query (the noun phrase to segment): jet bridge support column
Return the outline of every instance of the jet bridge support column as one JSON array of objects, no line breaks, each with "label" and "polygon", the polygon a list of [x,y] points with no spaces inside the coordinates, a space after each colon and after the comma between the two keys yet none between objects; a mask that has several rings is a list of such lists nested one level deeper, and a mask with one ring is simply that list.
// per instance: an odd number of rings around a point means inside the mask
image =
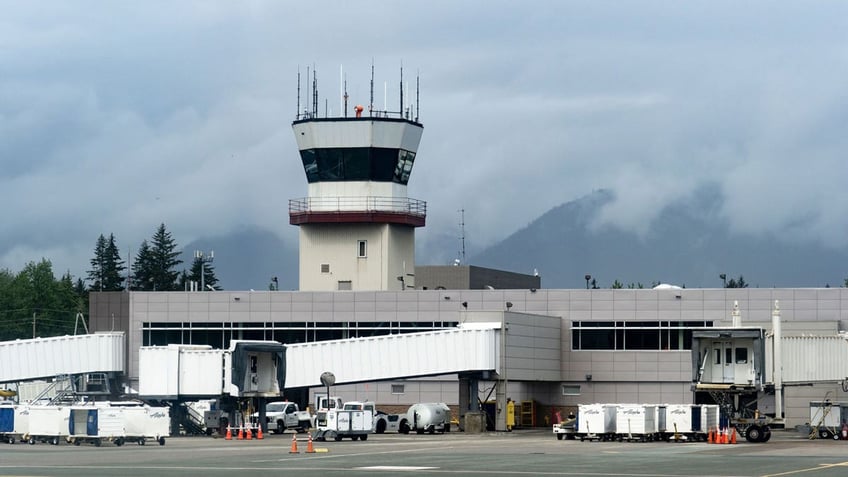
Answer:
[{"label": "jet bridge support column", "polygon": [[484,377],[479,373],[461,373],[458,375],[459,383],[459,422],[465,432],[483,432],[485,429],[485,422],[480,404],[479,395],[479,380]]}]

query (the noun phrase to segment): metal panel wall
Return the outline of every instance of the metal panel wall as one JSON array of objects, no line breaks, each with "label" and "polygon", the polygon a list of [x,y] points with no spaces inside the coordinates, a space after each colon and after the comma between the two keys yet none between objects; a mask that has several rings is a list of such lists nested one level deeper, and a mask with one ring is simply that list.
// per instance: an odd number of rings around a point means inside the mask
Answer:
[{"label": "metal panel wall", "polygon": [[[848,377],[848,340],[840,336],[784,336],[782,342],[782,357],[783,381],[787,383],[801,383],[831,381],[840,381]],[[773,371],[773,341],[769,338],[767,350],[767,369]],[[767,379],[772,382],[772,374]]]},{"label": "metal panel wall", "polygon": [[102,333],[0,342],[0,382],[8,382],[53,377],[62,374],[80,374],[94,372],[121,372],[125,371],[124,354],[124,333]]},{"label": "metal panel wall", "polygon": [[492,329],[460,329],[423,333],[400,334],[347,340],[339,340],[287,345],[287,359],[286,388],[320,386],[320,374],[328,370],[336,375],[336,384],[363,382],[384,379],[397,379],[401,377],[429,376],[476,370],[496,370],[498,361],[498,341],[497,331]]}]

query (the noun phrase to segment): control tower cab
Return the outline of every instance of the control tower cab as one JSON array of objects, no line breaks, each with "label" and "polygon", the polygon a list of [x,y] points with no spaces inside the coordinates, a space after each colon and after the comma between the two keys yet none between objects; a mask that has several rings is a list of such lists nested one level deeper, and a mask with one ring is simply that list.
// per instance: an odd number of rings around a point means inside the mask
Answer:
[{"label": "control tower cab", "polygon": [[299,288],[304,291],[369,290],[401,290],[414,286],[414,229],[425,225],[426,202],[407,197],[407,187],[424,127],[403,106],[403,86],[399,112],[377,111],[372,105],[367,108],[357,104],[354,117],[347,117],[347,93],[344,93],[344,115],[340,117],[318,117],[317,102],[317,84],[313,77],[312,86],[313,110],[299,112],[292,126],[308,185],[308,197],[289,200],[290,223],[299,226]]}]

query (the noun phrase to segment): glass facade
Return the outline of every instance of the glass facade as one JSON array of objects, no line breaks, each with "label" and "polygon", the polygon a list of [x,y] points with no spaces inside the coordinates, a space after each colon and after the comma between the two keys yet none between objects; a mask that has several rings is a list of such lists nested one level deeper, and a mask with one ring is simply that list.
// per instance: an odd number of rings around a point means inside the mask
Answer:
[{"label": "glass facade", "polygon": [[408,183],[415,157],[415,153],[401,149],[363,147],[361,148],[331,148],[309,149],[300,151],[301,157],[308,182],[358,181],[393,182],[404,185]]},{"label": "glass facade", "polygon": [[209,345],[216,349],[227,349],[231,340],[274,340],[285,344],[310,342],[405,333],[431,331],[456,328],[458,322],[274,322],[212,323],[190,322],[177,323],[143,322],[142,327],[143,346],[163,346],[169,344]]},{"label": "glass facade", "polygon": [[713,327],[713,321],[577,321],[572,323],[572,350],[632,350],[669,351],[691,350],[692,344],[692,328]]}]

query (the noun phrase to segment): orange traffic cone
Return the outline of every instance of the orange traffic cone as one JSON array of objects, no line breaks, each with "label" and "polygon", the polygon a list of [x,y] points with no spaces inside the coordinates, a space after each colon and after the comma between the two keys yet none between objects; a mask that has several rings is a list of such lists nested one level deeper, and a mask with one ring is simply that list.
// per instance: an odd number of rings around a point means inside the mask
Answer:
[{"label": "orange traffic cone", "polygon": [[244,438],[244,434],[243,429],[244,428],[240,427],[237,436],[237,440],[243,440]]},{"label": "orange traffic cone", "polygon": [[252,432],[251,427],[247,427],[247,429],[245,435],[245,440],[252,440]]},{"label": "orange traffic cone", "polygon": [[711,426],[708,431],[707,441],[709,444],[713,444],[714,442],[714,438],[713,429]]},{"label": "orange traffic cone", "polygon": [[261,440],[265,437],[263,437],[262,427],[261,425],[257,428],[256,438],[257,440]]},{"label": "orange traffic cone", "polygon": [[728,442],[727,431],[726,427],[721,433],[721,437],[720,442],[722,444],[727,444]]},{"label": "orange traffic cone", "polygon": [[312,434],[308,434],[308,441],[307,448],[305,452],[308,453],[314,453],[316,452],[313,446],[313,441]]},{"label": "orange traffic cone", "polygon": [[737,428],[733,427],[730,441],[731,444],[737,444],[737,436],[736,429]]},{"label": "orange traffic cone", "polygon": [[232,440],[232,434],[230,426],[228,426],[227,429],[227,431],[225,435],[225,440]]},{"label": "orange traffic cone", "polygon": [[297,434],[296,432],[293,436],[292,441],[291,448],[289,453],[292,454],[297,454],[299,453],[297,447]]}]

